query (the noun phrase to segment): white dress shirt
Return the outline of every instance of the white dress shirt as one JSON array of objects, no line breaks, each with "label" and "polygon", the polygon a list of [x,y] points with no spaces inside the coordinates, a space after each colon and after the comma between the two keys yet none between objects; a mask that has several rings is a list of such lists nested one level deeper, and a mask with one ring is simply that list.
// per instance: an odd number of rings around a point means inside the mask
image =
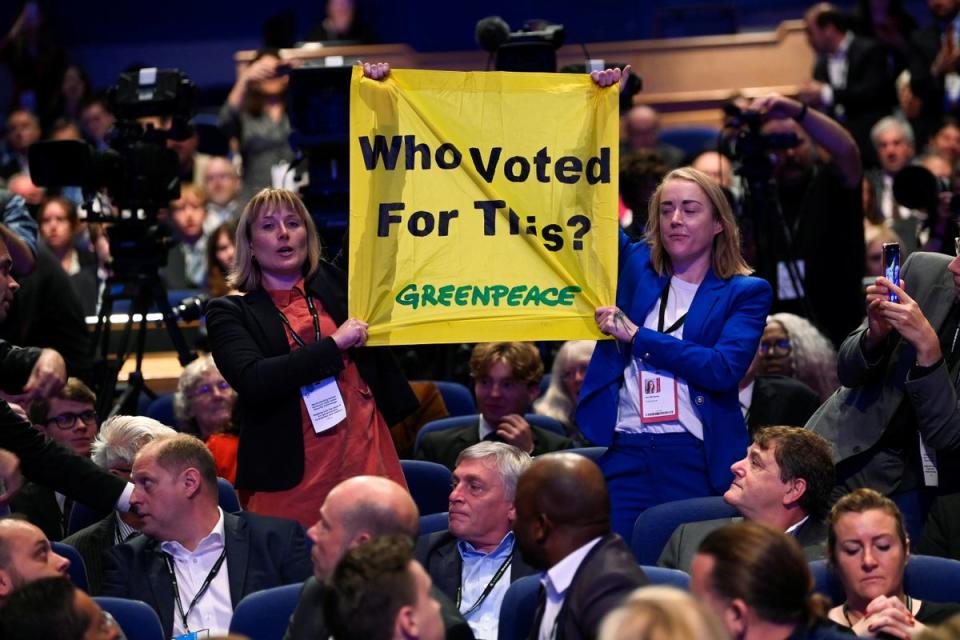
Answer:
[{"label": "white dress shirt", "polygon": [[[219,519],[209,534],[201,540],[194,551],[189,551],[177,541],[161,542],[160,549],[172,557],[182,610],[186,613],[187,609],[209,574],[225,547],[223,510],[219,509]],[[228,563],[225,558],[222,566],[206,591],[187,616],[189,631],[209,630],[210,637],[227,635],[233,612],[228,575]],[[186,633],[176,601],[173,605],[173,637]]]},{"label": "white dress shirt", "polygon": [[541,576],[541,583],[545,589],[546,597],[543,617],[538,632],[538,640],[553,640],[556,636],[556,627],[557,617],[563,605],[566,593],[577,571],[585,558],[595,545],[600,542],[601,537],[597,537],[572,552]]}]

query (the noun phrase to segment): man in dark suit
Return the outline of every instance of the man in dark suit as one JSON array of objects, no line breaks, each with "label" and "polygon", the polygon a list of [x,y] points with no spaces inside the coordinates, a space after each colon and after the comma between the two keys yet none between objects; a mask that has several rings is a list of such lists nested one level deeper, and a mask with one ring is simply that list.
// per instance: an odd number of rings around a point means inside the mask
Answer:
[{"label": "man in dark suit", "polygon": [[[309,529],[308,534],[314,543],[311,553],[314,575],[306,580],[296,610],[292,616],[284,640],[310,640],[330,637],[330,632],[324,613],[323,604],[326,587],[325,582],[344,555],[350,550],[378,536],[401,535],[413,541],[419,530],[418,510],[409,493],[401,486],[386,478],[371,476],[356,476],[340,483],[330,491],[320,510],[318,522]],[[470,628],[447,597],[434,587],[433,595],[440,603],[447,640],[469,640],[474,638]]]},{"label": "man in dark suit", "polygon": [[610,530],[610,503],[605,481],[599,467],[586,457],[570,453],[557,453],[537,458],[521,476],[517,486],[515,535],[523,558],[530,566],[545,572],[541,581],[540,600],[530,638],[548,636],[557,640],[576,640],[596,637],[602,618],[636,588],[649,583],[624,541]]},{"label": "man in dark suit", "polygon": [[915,553],[938,556],[960,560],[960,493],[938,496],[931,507],[920,539],[915,548]]},{"label": "man in dark suit", "polygon": [[428,433],[423,436],[416,454],[417,459],[437,462],[453,470],[458,455],[466,448],[483,440],[501,441],[514,446],[534,456],[553,451],[571,448],[575,445],[568,438],[529,424],[522,416],[539,394],[539,384],[544,368],[538,351],[532,344],[521,342],[479,343],[472,352],[469,365],[480,415],[478,424]]},{"label": "man in dark suit", "polygon": [[[910,491],[941,493],[960,491],[960,469],[953,462],[960,451],[960,405],[956,387],[960,361],[960,344],[956,340],[960,317],[960,258],[918,251],[908,258],[901,271],[903,288],[882,277],[867,288],[867,321],[844,341],[838,353],[838,373],[842,388],[816,411],[807,426],[835,445],[837,477],[835,497],[864,486],[890,496]],[[891,291],[899,297],[899,302],[889,301]]]},{"label": "man in dark suit", "polygon": [[[829,508],[828,500],[834,484],[834,470],[830,445],[821,437],[802,428],[788,427],[768,427],[757,432],[745,458],[732,465],[734,480],[724,496],[726,502],[740,511],[744,519],[768,525],[794,536],[810,560],[824,558],[826,553],[824,546],[827,530],[824,518]],[[658,565],[689,572],[693,558],[701,542],[713,531],[742,518],[722,518],[683,524],[677,528],[659,558]]]},{"label": "man in dark suit", "polygon": [[530,463],[529,455],[510,445],[494,442],[481,442],[462,451],[457,459],[450,498],[448,530],[421,536],[416,547],[416,558],[424,567],[438,589],[456,602],[477,638],[494,638],[497,634],[501,604],[509,583],[537,572],[524,562],[517,550],[512,530],[516,515],[514,502],[517,480]]},{"label": "man in dark suit", "polygon": [[790,426],[803,427],[821,403],[817,392],[799,380],[782,375],[757,375],[760,365],[760,349],[739,384],[740,403],[751,437],[761,428],[772,426]]},{"label": "man in dark suit", "polygon": [[[94,440],[91,458],[102,469],[129,482],[134,458],[138,450],[156,438],[176,435],[176,431],[153,419],[143,416],[114,416],[105,422]],[[88,582],[88,592],[92,595],[100,595],[103,581],[103,555],[112,548],[137,536],[142,528],[143,522],[135,513],[113,511],[97,522],[66,537],[63,542],[75,548],[84,560]]]},{"label": "man in dark suit", "polygon": [[800,100],[827,112],[844,125],[856,140],[866,165],[871,166],[876,162],[869,134],[874,123],[891,113],[896,101],[893,80],[890,75],[884,50],[879,44],[867,38],[857,37],[848,29],[847,18],[836,6],[828,3],[819,3],[807,10],[804,19],[808,42],[817,54],[812,81],[806,84],[799,93]]},{"label": "man in dark suit", "polygon": [[200,440],[185,433],[152,441],[137,453],[132,471],[135,488],[130,503],[143,521],[143,535],[110,550],[104,559],[103,595],[141,600],[152,606],[160,618],[166,638],[207,629],[211,636],[227,634],[235,605],[251,592],[304,580],[311,572],[303,529],[295,522],[248,513],[226,514],[218,507],[218,490],[213,457]]}]

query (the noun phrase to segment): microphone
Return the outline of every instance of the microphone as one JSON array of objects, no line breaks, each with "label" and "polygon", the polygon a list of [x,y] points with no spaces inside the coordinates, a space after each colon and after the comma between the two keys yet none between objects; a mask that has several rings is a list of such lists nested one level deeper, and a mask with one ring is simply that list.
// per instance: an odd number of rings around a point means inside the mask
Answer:
[{"label": "microphone", "polygon": [[475,31],[475,38],[478,45],[484,50],[493,53],[503,44],[508,41],[510,33],[509,25],[499,16],[488,16],[478,21]]}]

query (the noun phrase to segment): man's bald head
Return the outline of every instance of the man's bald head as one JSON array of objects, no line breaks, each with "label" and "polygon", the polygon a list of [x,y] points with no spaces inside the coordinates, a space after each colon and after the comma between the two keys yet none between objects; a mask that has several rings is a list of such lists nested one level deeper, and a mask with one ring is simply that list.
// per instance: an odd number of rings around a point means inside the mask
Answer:
[{"label": "man's bald head", "polygon": [[320,509],[318,520],[307,532],[314,543],[311,553],[315,576],[320,580],[325,579],[348,550],[372,538],[385,535],[403,535],[415,539],[419,532],[419,512],[408,491],[398,484],[385,478],[372,476],[355,476],[340,483],[331,490]]},{"label": "man's bald head", "polygon": [[610,530],[610,504],[606,483],[598,466],[586,457],[571,453],[554,453],[538,457],[521,476],[517,486],[516,501],[517,520],[515,527],[516,535],[525,559],[537,568],[548,568],[572,551],[595,537],[607,534]]},{"label": "man's bald head", "polygon": [[636,151],[643,149],[654,149],[657,144],[657,138],[660,128],[659,116],[653,108],[646,105],[637,105],[627,112],[625,119],[625,127],[630,149]]}]

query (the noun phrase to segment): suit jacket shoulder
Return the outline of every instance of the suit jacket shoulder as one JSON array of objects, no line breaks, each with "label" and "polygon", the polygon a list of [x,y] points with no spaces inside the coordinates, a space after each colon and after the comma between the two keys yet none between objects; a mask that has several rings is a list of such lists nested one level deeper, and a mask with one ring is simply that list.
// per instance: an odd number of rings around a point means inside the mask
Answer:
[{"label": "suit jacket shoulder", "polygon": [[90,595],[100,595],[103,582],[103,554],[113,547],[116,541],[116,515],[112,512],[99,521],[66,537],[63,542],[75,548],[83,559],[86,569]]},{"label": "suit jacket shoulder", "polygon": [[740,518],[720,518],[716,519],[684,523],[678,526],[670,537],[657,562],[658,566],[681,570],[689,573],[693,557],[702,541],[713,531],[739,519]]},{"label": "suit jacket shoulder", "polygon": [[11,512],[23,515],[30,522],[42,530],[50,541],[61,541],[66,532],[64,518],[54,491],[48,487],[28,481],[13,498],[10,503]]},{"label": "suit jacket shoulder", "polygon": [[479,431],[478,424],[472,423],[466,426],[436,431],[425,434],[422,438],[416,454],[417,459],[435,462],[442,464],[452,471],[454,468],[457,457],[462,450],[479,442]]}]

